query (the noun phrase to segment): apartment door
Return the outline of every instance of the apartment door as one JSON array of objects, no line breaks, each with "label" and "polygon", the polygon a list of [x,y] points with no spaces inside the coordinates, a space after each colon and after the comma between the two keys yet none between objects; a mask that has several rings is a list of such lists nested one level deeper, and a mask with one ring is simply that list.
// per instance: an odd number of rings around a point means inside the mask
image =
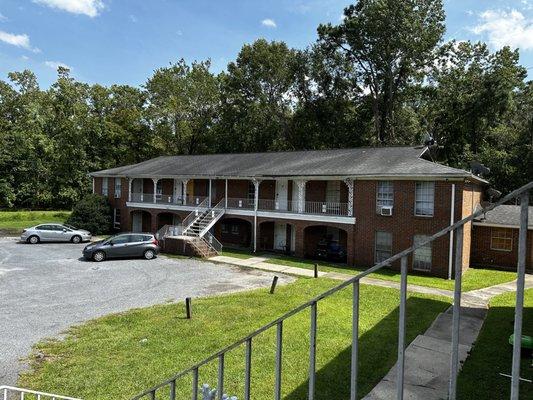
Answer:
[{"label": "apartment door", "polygon": [[132,214],[132,231],[135,232],[141,232],[143,231],[142,226],[142,213],[140,212],[135,212],[133,213]]},{"label": "apartment door", "polygon": [[275,198],[276,200],[275,209],[285,211],[287,210],[288,202],[288,180],[284,179],[277,179],[276,182],[276,191]]},{"label": "apartment door", "polygon": [[275,222],[274,229],[274,250],[286,251],[287,247],[287,225],[282,223]]},{"label": "apartment door", "polygon": [[138,179],[138,178],[133,180],[132,185],[132,195],[131,197],[132,201],[139,201],[141,200],[141,196],[143,192],[143,179]]}]

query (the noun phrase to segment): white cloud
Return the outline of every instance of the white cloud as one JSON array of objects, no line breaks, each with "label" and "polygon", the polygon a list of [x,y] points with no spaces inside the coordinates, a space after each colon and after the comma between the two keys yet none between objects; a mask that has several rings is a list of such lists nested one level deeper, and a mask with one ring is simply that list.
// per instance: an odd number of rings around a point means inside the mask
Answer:
[{"label": "white cloud", "polygon": [[130,14],[129,17],[130,21],[134,23],[136,23],[138,21],[136,16],[132,14]]},{"label": "white cloud", "polygon": [[1,13],[0,14],[0,22],[3,22],[8,20],[8,18],[4,15]]},{"label": "white cloud", "polygon": [[268,18],[263,20],[262,19],[261,24],[264,26],[271,28],[276,28],[277,26],[276,22],[272,19]]},{"label": "white cloud", "polygon": [[86,15],[92,18],[97,16],[104,8],[104,4],[102,0],[33,0],[33,2],[47,6],[53,8],[58,9],[72,13],[77,14],[81,14]]},{"label": "white cloud", "polygon": [[56,70],[60,67],[67,68],[70,70],[74,69],[70,66],[64,63],[57,61],[45,61],[44,64],[48,67],[52,69]]},{"label": "white cloud", "polygon": [[32,49],[29,36],[26,34],[14,34],[3,31],[0,30],[0,41],[14,46],[19,47],[36,52],[39,50],[37,49]]},{"label": "white cloud", "polygon": [[519,11],[513,9],[509,11],[501,10],[487,10],[480,14],[480,23],[471,30],[477,35],[486,34],[490,45],[497,49],[507,45],[515,48],[519,48],[523,50],[533,49],[533,19],[527,18]]}]

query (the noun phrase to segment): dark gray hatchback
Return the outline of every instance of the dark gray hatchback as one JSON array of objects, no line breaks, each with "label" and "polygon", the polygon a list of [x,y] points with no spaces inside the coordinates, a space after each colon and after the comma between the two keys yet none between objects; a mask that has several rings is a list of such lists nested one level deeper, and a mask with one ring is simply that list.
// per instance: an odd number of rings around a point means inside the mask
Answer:
[{"label": "dark gray hatchback", "polygon": [[83,251],[84,258],[99,262],[111,258],[119,258],[142,257],[149,260],[156,257],[160,250],[157,240],[153,234],[147,233],[121,233],[100,241],[94,242],[86,246]]}]

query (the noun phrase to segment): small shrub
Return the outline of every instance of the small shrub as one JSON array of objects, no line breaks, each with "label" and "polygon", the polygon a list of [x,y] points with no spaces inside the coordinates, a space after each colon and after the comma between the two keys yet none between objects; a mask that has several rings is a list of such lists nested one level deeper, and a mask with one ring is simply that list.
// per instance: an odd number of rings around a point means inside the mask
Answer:
[{"label": "small shrub", "polygon": [[111,207],[107,199],[101,195],[91,194],[86,196],[76,204],[71,215],[67,220],[66,223],[81,229],[85,229],[96,235],[109,233],[112,229],[112,212]]}]

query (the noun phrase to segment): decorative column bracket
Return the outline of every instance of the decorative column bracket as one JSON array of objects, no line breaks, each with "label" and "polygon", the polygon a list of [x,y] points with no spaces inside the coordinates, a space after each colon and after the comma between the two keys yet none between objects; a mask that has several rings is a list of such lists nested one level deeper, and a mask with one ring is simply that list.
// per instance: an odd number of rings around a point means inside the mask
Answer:
[{"label": "decorative column bracket", "polygon": [[157,178],[152,178],[153,182],[153,202],[155,205],[156,201],[157,184],[159,180],[158,178]]},{"label": "decorative column bracket", "polygon": [[187,185],[189,180],[188,179],[184,179],[182,180],[181,181],[182,185],[182,189],[183,197],[182,204],[185,205],[187,204]]},{"label": "decorative column bracket", "polygon": [[132,200],[132,183],[134,179],[135,178],[128,178],[128,201],[131,202]]},{"label": "decorative column bracket", "polygon": [[354,189],[354,180],[352,179],[345,179],[344,182],[347,186],[348,190],[348,199],[347,212],[348,216],[353,216],[353,209]]}]

